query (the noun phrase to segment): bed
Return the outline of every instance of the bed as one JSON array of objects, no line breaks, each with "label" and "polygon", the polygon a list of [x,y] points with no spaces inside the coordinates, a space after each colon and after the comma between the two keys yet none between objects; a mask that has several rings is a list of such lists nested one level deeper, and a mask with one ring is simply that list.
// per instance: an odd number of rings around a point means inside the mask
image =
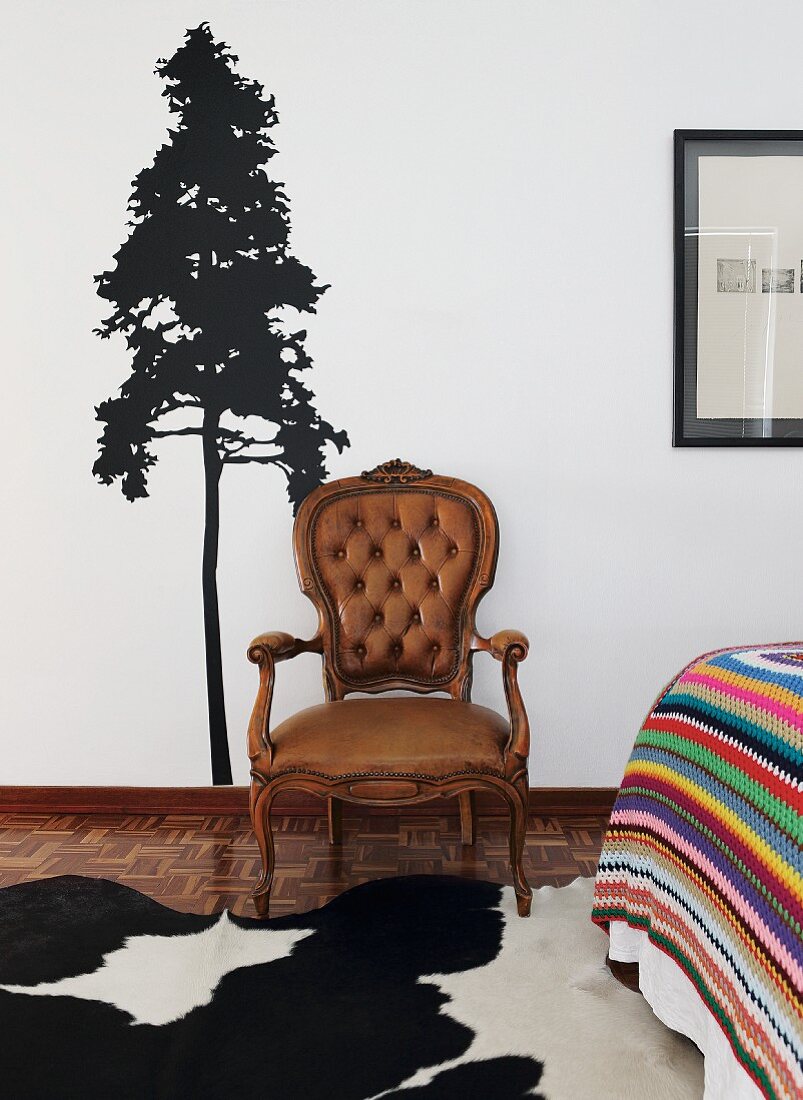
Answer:
[{"label": "bed", "polygon": [[592,919],[610,934],[610,959],[639,965],[639,988],[662,1021],[689,1036],[705,1054],[705,1100],[803,1097],[803,915],[801,807],[803,772],[803,643],[720,650],[695,659],[663,690],[639,732],[614,808],[599,862]]}]

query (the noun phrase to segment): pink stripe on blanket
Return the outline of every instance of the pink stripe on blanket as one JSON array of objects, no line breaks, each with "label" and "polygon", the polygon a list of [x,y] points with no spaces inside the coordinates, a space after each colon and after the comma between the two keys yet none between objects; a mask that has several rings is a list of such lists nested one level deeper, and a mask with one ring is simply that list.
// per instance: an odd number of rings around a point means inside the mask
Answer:
[{"label": "pink stripe on blanket", "polygon": [[729,901],[735,911],[740,914],[760,942],[765,945],[776,959],[784,965],[790,977],[799,987],[803,982],[803,966],[777,937],[764,923],[756,912],[733,885],[705,855],[659,818],[642,811],[620,811],[614,815],[616,824],[634,825],[638,827],[648,827],[685,855],[704,872],[709,881],[717,887],[723,897]]},{"label": "pink stripe on blanket", "polygon": [[684,683],[698,683],[729,695],[743,700],[778,716],[794,728],[803,732],[803,714],[794,708],[786,706],[766,695],[738,687],[728,681],[718,679],[712,676],[693,673],[689,673],[682,678]]}]

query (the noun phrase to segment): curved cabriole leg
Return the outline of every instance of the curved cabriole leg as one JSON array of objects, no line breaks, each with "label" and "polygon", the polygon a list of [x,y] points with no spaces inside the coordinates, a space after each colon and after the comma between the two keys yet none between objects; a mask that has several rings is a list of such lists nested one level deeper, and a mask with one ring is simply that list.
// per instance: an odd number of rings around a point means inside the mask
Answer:
[{"label": "curved cabriole leg", "polygon": [[252,895],[258,917],[267,917],[269,912],[269,903],[274,867],[274,845],[270,823],[270,812],[273,799],[273,793],[270,787],[252,782],[251,789],[251,818],[262,862],[262,874]]},{"label": "curved cabriole leg", "polygon": [[510,830],[509,835],[510,859],[519,917],[528,917],[531,911],[532,891],[527,881],[523,867],[523,857],[528,815],[528,782],[526,774],[509,787],[508,801],[510,808]]}]

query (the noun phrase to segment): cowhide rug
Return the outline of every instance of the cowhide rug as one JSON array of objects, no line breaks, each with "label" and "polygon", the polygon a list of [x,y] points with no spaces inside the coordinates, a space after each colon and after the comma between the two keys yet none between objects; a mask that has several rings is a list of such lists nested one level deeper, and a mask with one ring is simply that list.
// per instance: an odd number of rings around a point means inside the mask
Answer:
[{"label": "cowhide rug", "polygon": [[377,881],[356,887],[314,913],[264,922],[228,915],[205,917],[175,912],[132,890],[108,881],[69,876],[23,884],[0,891],[0,1089],[8,1098],[269,1098],[273,1100],[355,1100],[389,1096],[404,1100],[515,1100],[530,1096],[559,1100],[698,1100],[703,1091],[702,1058],[690,1042],[663,1027],[642,998],[618,985],[604,965],[607,937],[589,922],[593,881],[580,879],[563,889],[536,890],[530,920],[517,918],[513,889],[451,877],[411,877]]}]

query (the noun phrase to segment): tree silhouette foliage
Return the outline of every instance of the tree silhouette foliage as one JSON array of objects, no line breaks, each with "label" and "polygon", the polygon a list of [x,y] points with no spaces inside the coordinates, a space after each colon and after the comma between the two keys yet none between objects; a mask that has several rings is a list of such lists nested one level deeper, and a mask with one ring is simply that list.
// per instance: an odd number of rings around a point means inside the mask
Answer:
[{"label": "tree silhouette foliage", "polygon": [[[279,121],[273,100],[258,82],[241,77],[233,69],[238,60],[205,24],[186,32],[185,41],[170,60],[159,59],[156,69],[175,122],[151,163],[136,176],[129,202],[129,235],[114,257],[116,265],[96,277],[97,293],[114,307],[97,331],[103,339],[122,333],[131,354],[131,373],[118,392],[95,409],[103,428],[93,473],[104,485],[117,481],[129,501],[148,496],[148,476],[158,457],[154,446],[167,437],[196,436],[201,440],[206,494],[206,520],[202,571],[213,772],[214,782],[231,782],[225,722],[216,583],[220,478],[224,466],[252,462],[280,468],[293,508],[325,478],[324,445],[348,446],[347,435],[322,420],[300,375],[312,365],[304,346],[306,333],[286,323],[286,307],[311,314],[324,290],[311,270],[291,254],[289,204],[281,183],[271,180],[264,167],[277,150],[267,132]],[[258,430],[249,426],[254,417],[263,423]]]}]

